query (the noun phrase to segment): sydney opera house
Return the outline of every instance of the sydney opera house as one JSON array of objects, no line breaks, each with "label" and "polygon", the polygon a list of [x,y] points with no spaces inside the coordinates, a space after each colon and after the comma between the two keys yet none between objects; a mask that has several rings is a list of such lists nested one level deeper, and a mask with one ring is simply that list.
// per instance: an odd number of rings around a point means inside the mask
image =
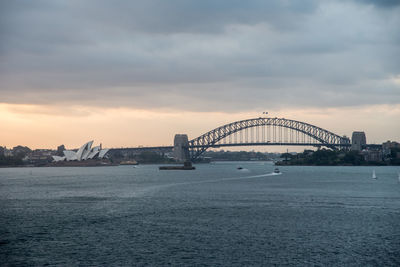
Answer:
[{"label": "sydney opera house", "polygon": [[80,161],[92,159],[103,159],[106,154],[109,150],[110,149],[102,149],[101,146],[102,145],[91,148],[94,141],[90,141],[85,144],[79,148],[80,149],[76,152],[71,150],[64,150],[63,152],[64,156],[53,156],[53,160],[54,162],[65,161]]}]

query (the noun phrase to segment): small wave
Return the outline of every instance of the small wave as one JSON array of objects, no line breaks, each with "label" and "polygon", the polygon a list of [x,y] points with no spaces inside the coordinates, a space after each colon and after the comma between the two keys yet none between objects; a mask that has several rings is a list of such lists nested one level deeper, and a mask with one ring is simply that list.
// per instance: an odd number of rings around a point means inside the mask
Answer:
[{"label": "small wave", "polygon": [[271,177],[272,176],[282,175],[282,173],[271,173]]},{"label": "small wave", "polygon": [[274,173],[264,173],[266,174],[254,175],[247,176],[233,177],[229,177],[217,179],[204,180],[200,181],[196,181],[180,182],[168,184],[153,186],[150,188],[143,189],[139,192],[135,192],[135,196],[138,197],[146,195],[157,192],[157,191],[176,186],[193,185],[197,184],[214,183],[222,182],[227,181],[231,181],[249,179],[253,179],[272,176],[280,175],[281,173],[278,174]]},{"label": "small wave", "polygon": [[198,181],[186,182],[171,184],[172,185],[186,185],[208,183],[212,183],[224,181],[229,181],[238,180],[249,179],[265,177],[277,175],[274,173],[265,173],[267,174],[253,175],[249,176],[231,177],[217,179]]}]

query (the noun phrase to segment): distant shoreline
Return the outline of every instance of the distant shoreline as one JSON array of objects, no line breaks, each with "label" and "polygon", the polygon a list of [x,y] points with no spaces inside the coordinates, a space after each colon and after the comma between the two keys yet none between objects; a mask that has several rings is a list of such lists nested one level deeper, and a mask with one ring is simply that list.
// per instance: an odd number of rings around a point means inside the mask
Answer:
[{"label": "distant shoreline", "polygon": [[[280,166],[296,166],[319,167],[369,167],[373,166],[378,167],[387,167],[392,166],[396,167],[396,166],[400,167],[400,165],[382,164],[364,164],[360,165],[344,164],[339,164],[335,165],[331,164],[319,164],[321,165],[313,164],[289,164],[277,162],[262,160],[257,161],[253,160],[245,160],[241,161],[235,160],[216,160],[218,161],[204,162],[193,163],[196,164],[210,164],[219,162],[224,163],[233,162],[251,163],[264,162],[268,162],[275,163],[271,165]],[[127,166],[148,165],[153,165],[162,164],[171,165],[175,165],[178,163],[152,163],[130,164],[119,164],[115,163],[103,164],[99,163],[95,164],[84,164],[76,162],[68,164],[50,164],[37,166],[31,165],[20,165],[0,166],[0,168],[35,168],[44,167],[48,168],[55,167],[100,167],[123,166]]]}]

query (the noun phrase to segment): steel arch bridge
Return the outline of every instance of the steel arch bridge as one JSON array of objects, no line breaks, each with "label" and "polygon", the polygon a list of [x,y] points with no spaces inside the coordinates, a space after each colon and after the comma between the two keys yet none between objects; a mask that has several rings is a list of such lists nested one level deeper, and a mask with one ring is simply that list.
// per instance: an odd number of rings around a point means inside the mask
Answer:
[{"label": "steel arch bridge", "polygon": [[250,119],[233,122],[214,129],[196,138],[189,141],[189,146],[190,160],[194,161],[204,152],[209,148],[213,147],[234,146],[274,145],[288,145],[311,146],[315,146],[319,147],[323,146],[337,150],[346,148],[351,146],[350,139],[344,136],[343,137],[329,131],[313,125],[299,121],[282,118],[272,118],[261,117]]}]

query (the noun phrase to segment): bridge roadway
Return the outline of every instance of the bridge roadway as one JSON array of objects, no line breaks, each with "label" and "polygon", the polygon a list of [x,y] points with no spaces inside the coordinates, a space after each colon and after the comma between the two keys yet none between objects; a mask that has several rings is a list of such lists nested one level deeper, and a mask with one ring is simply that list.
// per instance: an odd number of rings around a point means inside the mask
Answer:
[{"label": "bridge roadway", "polygon": [[[309,146],[320,147],[330,145],[335,145],[333,144],[312,143],[300,143],[280,142],[258,142],[254,143],[225,143],[210,145],[197,145],[189,146],[189,148],[196,148],[209,147],[214,148],[225,147],[246,146],[264,146],[268,145],[275,146]],[[343,144],[342,146],[346,147],[350,147],[352,145],[350,144]]]},{"label": "bridge roadway", "polygon": [[[248,146],[263,146],[267,145],[278,146],[282,145],[283,146],[313,146],[318,147],[325,146],[325,144],[315,143],[291,143],[283,142],[285,143],[279,142],[260,142],[258,143],[234,143],[207,145],[195,145],[187,147],[190,148],[198,148],[207,147],[214,148],[225,147]],[[112,150],[117,151],[132,151],[130,152],[137,151],[137,152],[144,151],[162,151],[167,152],[171,151],[175,147],[171,146],[153,146],[151,147],[147,147],[115,148],[111,148],[110,151]],[[346,144],[346,146],[351,146],[350,144]]]},{"label": "bridge roadway", "polygon": [[[205,148],[209,147],[214,148],[226,147],[247,146],[263,146],[267,145],[274,146],[306,146],[311,147],[311,146],[320,148],[321,147],[325,147],[328,145],[333,145],[333,144],[311,143],[290,143],[282,142],[284,143],[278,142],[267,142],[263,143],[239,143],[225,144],[205,145],[189,146],[189,148],[201,148],[205,147]],[[367,144],[362,146],[363,149],[381,149],[383,145],[379,144]],[[342,144],[342,147],[350,148],[352,144]]]},{"label": "bridge roadway", "polygon": [[[267,142],[262,143],[239,143],[225,144],[205,145],[189,146],[189,148],[195,148],[208,147],[215,148],[226,147],[249,146],[267,146],[265,145],[272,146],[310,146],[319,147],[326,146],[326,144],[314,143],[295,143]],[[141,147],[119,148],[111,148],[110,151],[127,151],[134,152],[134,151],[138,152],[147,151],[170,152],[173,150],[174,146],[154,146],[152,147]],[[381,148],[382,145],[378,144],[368,144],[362,147],[365,148]],[[351,144],[342,144],[346,147],[351,147]]]},{"label": "bridge roadway", "polygon": [[[199,148],[215,148],[228,147],[251,146],[306,146],[321,147],[326,146],[326,144],[316,143],[298,143],[276,142],[265,142],[263,143],[234,143],[207,145],[203,145],[189,146],[188,149]],[[125,153],[139,153],[147,151],[151,152],[166,153],[173,151],[174,146],[154,146],[150,147],[142,147],[120,148],[111,148],[110,151],[112,153],[120,152]],[[379,144],[368,144],[362,147],[365,148],[378,149],[383,146]],[[351,144],[343,144],[343,146],[348,148],[351,147]]]}]

